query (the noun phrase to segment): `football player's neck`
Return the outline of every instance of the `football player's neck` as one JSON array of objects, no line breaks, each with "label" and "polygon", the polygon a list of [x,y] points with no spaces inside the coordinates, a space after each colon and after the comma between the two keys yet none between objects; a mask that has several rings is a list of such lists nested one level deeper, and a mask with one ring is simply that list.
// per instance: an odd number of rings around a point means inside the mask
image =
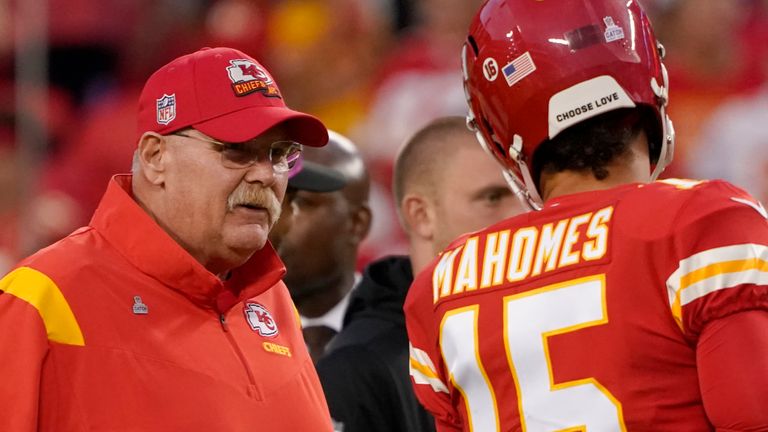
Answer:
[{"label": "football player's neck", "polygon": [[540,180],[540,190],[542,198],[545,202],[553,198],[565,195],[583,192],[608,189],[618,186],[633,183],[650,183],[650,164],[647,141],[643,133],[630,144],[627,152],[616,159],[605,167],[608,174],[604,179],[598,179],[591,170],[580,171],[568,170],[557,172],[542,172]]},{"label": "football player's neck", "polygon": [[435,251],[435,246],[431,240],[423,237],[413,231],[408,234],[408,243],[409,241],[408,252],[409,258],[411,262],[412,270],[414,277],[418,275],[421,271],[427,267],[430,263],[441,251]]}]

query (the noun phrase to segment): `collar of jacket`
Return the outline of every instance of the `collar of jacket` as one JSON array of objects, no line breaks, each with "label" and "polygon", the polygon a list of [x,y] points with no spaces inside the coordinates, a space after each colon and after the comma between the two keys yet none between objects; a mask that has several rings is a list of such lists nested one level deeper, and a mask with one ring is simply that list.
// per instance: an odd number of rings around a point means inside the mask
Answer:
[{"label": "collar of jacket", "polygon": [[282,262],[269,242],[243,265],[233,270],[226,281],[221,280],[205,268],[167,234],[133,199],[131,189],[131,175],[115,175],[111,181],[89,225],[99,233],[133,265],[139,270],[185,296],[201,307],[213,309],[220,313],[225,312],[237,303],[260,294],[280,282],[286,270]]}]

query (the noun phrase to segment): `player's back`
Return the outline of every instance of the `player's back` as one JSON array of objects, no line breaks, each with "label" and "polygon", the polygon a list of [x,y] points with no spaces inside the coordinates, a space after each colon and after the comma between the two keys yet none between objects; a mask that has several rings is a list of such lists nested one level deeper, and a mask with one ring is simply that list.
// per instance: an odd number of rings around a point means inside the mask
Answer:
[{"label": "player's back", "polygon": [[724,182],[669,181],[570,195],[549,201],[542,211],[524,214],[458,240],[416,280],[405,305],[412,348],[412,372],[420,400],[446,423],[460,425],[460,430],[489,431],[543,431],[558,430],[617,431],[706,431],[712,429],[702,405],[696,366],[696,343],[705,323],[738,311],[764,306],[764,284],[752,281],[748,261],[758,248],[764,255],[768,245],[767,230],[749,228],[765,222],[764,210],[740,190]]}]

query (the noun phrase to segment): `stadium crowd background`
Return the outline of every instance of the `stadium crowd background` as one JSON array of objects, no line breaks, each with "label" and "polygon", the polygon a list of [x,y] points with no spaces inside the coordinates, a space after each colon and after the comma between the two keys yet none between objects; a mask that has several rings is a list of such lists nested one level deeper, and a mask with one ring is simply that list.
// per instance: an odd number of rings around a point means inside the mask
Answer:
[{"label": "stadium crowd background", "polygon": [[[409,135],[437,116],[466,114],[462,87],[459,53],[470,20],[480,0],[0,0],[0,275],[18,259],[86,224],[111,175],[129,170],[136,137],[134,118],[141,85],[152,71],[177,56],[205,46],[230,46],[255,56],[274,74],[290,107],[317,115],[329,128],[352,137],[364,153],[374,180],[372,194],[374,225],[359,257],[360,265],[385,254],[405,251],[391,198],[391,171],[396,151]],[[640,0],[651,16],[659,39],[665,44],[671,83],[670,113],[678,135],[675,160],[662,177],[727,178],[766,202],[768,193],[768,0]]]}]

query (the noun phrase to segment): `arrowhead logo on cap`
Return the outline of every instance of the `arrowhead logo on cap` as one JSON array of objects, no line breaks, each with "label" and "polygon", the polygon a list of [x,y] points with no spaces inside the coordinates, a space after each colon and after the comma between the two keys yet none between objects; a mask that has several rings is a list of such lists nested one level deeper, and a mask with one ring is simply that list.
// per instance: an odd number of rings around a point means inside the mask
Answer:
[{"label": "arrowhead logo on cap", "polygon": [[230,60],[231,66],[227,67],[227,71],[232,84],[232,89],[237,97],[244,96],[257,91],[262,92],[265,96],[282,98],[271,77],[258,65],[252,61],[245,59]]}]

